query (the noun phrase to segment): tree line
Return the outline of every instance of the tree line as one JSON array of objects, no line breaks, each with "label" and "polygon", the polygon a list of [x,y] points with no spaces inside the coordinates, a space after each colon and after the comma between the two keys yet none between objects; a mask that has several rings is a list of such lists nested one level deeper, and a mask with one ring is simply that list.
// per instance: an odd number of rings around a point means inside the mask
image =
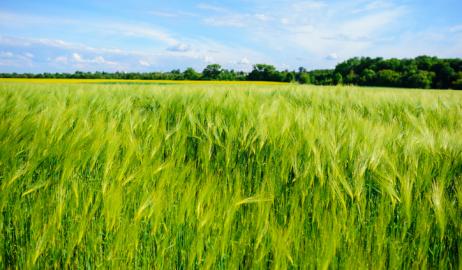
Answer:
[{"label": "tree line", "polygon": [[314,70],[309,71],[302,67],[295,71],[284,70],[280,71],[270,64],[256,64],[250,72],[239,71],[224,69],[218,64],[210,64],[201,73],[189,67],[183,71],[178,69],[167,72],[85,72],[79,71],[72,73],[41,73],[37,74],[29,73],[0,73],[0,78],[55,78],[78,79],[124,79],[131,80],[135,79],[144,80],[214,80],[237,81],[264,81],[287,82],[297,82],[301,84],[328,85],[344,84],[349,85],[372,86],[436,89],[462,89],[462,59],[443,59],[427,56],[421,56],[411,59],[390,59],[363,57],[355,57],[340,63],[334,69]]}]

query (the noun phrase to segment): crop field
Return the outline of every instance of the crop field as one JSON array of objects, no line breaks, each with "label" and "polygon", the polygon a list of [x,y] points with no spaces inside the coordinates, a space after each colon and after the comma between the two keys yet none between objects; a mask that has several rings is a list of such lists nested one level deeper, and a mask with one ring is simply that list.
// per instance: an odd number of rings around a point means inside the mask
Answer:
[{"label": "crop field", "polygon": [[289,84],[222,84],[218,83],[144,84],[53,83],[4,80],[0,83],[0,269],[94,268],[201,269],[461,269],[462,265],[462,92],[350,87],[346,86],[320,87]]}]

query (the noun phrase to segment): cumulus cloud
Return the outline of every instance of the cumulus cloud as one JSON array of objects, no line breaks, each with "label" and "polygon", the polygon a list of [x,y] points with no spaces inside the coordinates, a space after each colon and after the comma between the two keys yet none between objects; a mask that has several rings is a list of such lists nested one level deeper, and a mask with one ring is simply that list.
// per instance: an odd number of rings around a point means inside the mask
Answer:
[{"label": "cumulus cloud", "polygon": [[100,68],[114,67],[118,67],[120,65],[114,61],[110,61],[106,59],[102,56],[98,55],[91,57],[85,57],[78,53],[74,52],[68,56],[64,55],[58,56],[52,59],[48,60],[52,63],[60,65],[64,65],[77,68],[89,69]]}]

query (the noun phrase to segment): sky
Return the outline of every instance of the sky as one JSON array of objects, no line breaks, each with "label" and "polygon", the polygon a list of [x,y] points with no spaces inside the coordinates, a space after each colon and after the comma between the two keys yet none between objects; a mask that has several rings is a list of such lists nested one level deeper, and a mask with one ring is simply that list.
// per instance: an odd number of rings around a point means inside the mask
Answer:
[{"label": "sky", "polygon": [[134,0],[128,1],[88,0],[70,1],[54,0],[0,0],[0,72],[31,72],[118,71],[133,72],[183,70],[190,66],[200,71],[208,64],[217,63],[228,69],[249,71],[255,63],[271,64],[280,69],[296,69],[301,66],[310,69],[334,68],[337,63],[356,56],[411,58],[422,54],[447,58],[462,57],[462,0],[292,0],[246,0],[198,1],[182,0],[156,1]]}]

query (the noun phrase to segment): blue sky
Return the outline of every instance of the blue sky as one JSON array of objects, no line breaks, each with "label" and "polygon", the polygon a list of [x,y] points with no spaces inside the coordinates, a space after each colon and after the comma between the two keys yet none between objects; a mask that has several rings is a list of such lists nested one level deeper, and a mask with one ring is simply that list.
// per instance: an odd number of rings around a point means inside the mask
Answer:
[{"label": "blue sky", "polygon": [[0,4],[0,72],[72,72],[77,70],[88,71],[165,71],[173,69],[191,67],[201,71],[209,63],[218,63],[225,67],[240,70],[248,70],[256,63],[266,63],[275,65],[280,69],[295,69],[301,66],[311,69],[333,67],[339,62],[354,56],[412,57],[425,54],[443,57],[462,57],[462,0],[419,1],[415,0],[348,0],[324,1],[320,0],[266,1],[262,0],[208,1],[171,0],[167,1],[126,1],[90,0],[70,1],[44,0],[40,1],[2,0]]}]

